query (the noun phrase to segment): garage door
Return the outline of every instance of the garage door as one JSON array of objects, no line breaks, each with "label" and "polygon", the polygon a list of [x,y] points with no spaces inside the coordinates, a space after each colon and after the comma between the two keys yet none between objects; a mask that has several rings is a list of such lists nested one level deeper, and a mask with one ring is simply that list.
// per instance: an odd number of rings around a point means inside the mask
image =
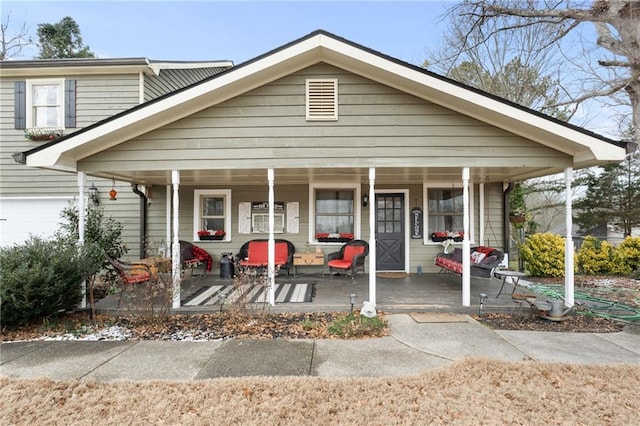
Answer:
[{"label": "garage door", "polygon": [[10,246],[16,243],[21,243],[28,239],[29,235],[39,236],[44,238],[52,236],[58,228],[61,220],[60,215],[61,210],[68,206],[70,199],[66,198],[31,198],[27,199],[5,198],[0,200],[0,247]]}]

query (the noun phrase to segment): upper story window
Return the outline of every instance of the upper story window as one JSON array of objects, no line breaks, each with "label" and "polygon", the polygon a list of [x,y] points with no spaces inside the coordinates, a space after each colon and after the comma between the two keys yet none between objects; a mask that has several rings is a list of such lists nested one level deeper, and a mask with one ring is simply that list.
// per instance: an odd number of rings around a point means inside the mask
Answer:
[{"label": "upper story window", "polygon": [[231,190],[194,190],[194,219],[193,240],[199,240],[199,231],[209,231],[209,235],[224,235],[222,241],[230,241],[231,221]]},{"label": "upper story window", "polygon": [[27,82],[27,127],[64,127],[63,115],[64,107],[64,80],[35,80]]},{"label": "upper story window", "polygon": [[14,85],[14,129],[60,129],[76,127],[76,81],[61,79],[34,79],[23,81],[16,81]]},{"label": "upper story window", "polygon": [[306,117],[307,121],[337,121],[338,117],[338,79],[306,79]]},{"label": "upper story window", "polygon": [[[446,233],[450,236],[459,236],[463,235],[464,227],[463,206],[464,208],[463,189],[460,185],[448,186],[426,185],[424,189],[424,194],[427,205],[425,219],[425,236],[428,240],[433,233]],[[473,241],[473,221],[470,221],[470,233],[469,238]],[[472,186],[470,186],[470,200],[473,200],[473,193]]]}]

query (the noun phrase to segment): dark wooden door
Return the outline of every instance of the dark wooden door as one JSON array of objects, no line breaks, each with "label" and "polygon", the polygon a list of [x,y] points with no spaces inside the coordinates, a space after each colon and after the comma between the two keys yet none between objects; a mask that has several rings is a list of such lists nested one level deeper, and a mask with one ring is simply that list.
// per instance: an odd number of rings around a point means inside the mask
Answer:
[{"label": "dark wooden door", "polygon": [[376,254],[377,270],[382,271],[405,271],[405,230],[404,194],[400,193],[390,193],[388,194],[376,194],[375,206],[376,210]]}]

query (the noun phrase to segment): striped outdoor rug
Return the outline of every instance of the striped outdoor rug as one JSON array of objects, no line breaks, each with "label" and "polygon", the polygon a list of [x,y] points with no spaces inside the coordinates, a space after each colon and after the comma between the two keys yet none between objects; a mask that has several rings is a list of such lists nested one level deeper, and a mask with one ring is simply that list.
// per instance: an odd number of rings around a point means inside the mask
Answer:
[{"label": "striped outdoor rug", "polygon": [[[246,286],[222,285],[208,286],[202,287],[180,302],[182,306],[201,306],[225,304],[230,304],[243,301],[246,303],[264,303],[268,302],[268,288],[261,285]],[[296,303],[311,302],[314,295],[315,283],[305,283],[291,284],[288,283],[284,284],[275,284],[275,299],[276,303]]]}]

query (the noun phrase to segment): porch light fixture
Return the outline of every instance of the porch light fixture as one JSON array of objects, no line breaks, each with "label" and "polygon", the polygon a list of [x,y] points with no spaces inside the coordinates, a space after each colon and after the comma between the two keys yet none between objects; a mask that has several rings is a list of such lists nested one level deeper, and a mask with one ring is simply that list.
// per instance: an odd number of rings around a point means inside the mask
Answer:
[{"label": "porch light fixture", "polygon": [[368,194],[364,194],[362,197],[362,207],[367,207],[369,202],[369,198]]},{"label": "porch light fixture", "polygon": [[358,294],[352,293],[349,295],[349,299],[351,307],[351,313],[353,313],[353,311],[354,305]]},{"label": "porch light fixture", "polygon": [[110,200],[114,201],[117,200],[117,192],[115,189],[115,179],[112,179],[112,188],[109,193],[110,197]]},{"label": "porch light fixture", "polygon": [[98,205],[100,204],[99,195],[99,191],[97,187],[96,187],[94,183],[92,183],[91,187],[88,188],[89,198],[94,205]]}]

